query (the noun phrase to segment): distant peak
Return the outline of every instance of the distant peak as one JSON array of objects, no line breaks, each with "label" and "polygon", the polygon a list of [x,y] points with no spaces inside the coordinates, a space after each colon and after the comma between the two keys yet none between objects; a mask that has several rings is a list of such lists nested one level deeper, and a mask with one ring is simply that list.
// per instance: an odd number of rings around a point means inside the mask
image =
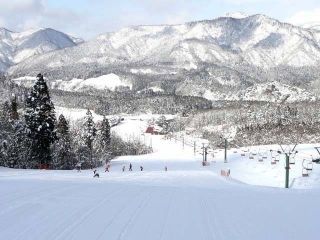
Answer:
[{"label": "distant peak", "polygon": [[2,27],[0,27],[0,31],[4,32],[8,32],[12,33],[14,32],[6,28]]}]

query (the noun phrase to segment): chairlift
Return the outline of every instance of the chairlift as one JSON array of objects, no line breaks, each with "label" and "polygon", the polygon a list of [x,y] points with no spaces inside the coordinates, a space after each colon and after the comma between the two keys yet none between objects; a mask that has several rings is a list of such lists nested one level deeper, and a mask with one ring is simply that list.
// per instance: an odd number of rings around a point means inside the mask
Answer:
[{"label": "chairlift", "polygon": [[[320,158],[316,158],[315,160],[312,156],[312,161],[315,163],[320,164]],[[320,147],[315,147],[315,148],[317,151],[320,156]]]},{"label": "chairlift", "polygon": [[312,171],[313,169],[313,162],[311,161],[310,160],[307,164],[307,169],[306,167],[307,171]]},{"label": "chairlift", "polygon": [[309,177],[309,173],[307,169],[303,168],[302,171],[302,177]]},{"label": "chairlift", "polygon": [[303,159],[302,166],[302,175],[303,177],[307,177],[309,176],[309,172],[313,170],[313,163],[312,161],[308,161],[307,163],[307,159]]},{"label": "chairlift", "polygon": [[290,158],[290,160],[289,164],[291,165],[295,165],[295,156],[294,156]]},{"label": "chairlift", "polygon": [[320,162],[320,158],[316,158],[315,160],[312,156],[312,162],[317,163],[315,164],[319,164]]},{"label": "chairlift", "polygon": [[267,152],[265,152],[262,157],[264,159],[268,159]]}]

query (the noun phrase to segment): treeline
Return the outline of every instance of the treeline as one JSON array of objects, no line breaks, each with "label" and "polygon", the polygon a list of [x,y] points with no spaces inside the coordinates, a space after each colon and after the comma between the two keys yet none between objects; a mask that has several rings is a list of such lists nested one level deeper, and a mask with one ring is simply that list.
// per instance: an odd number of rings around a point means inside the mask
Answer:
[{"label": "treeline", "polygon": [[116,114],[121,113],[126,113],[130,114],[135,113],[144,113],[151,112],[155,114],[173,114],[194,113],[201,110],[212,109],[212,102],[206,99],[199,97],[187,96],[183,96],[172,94],[155,93],[151,91],[143,93],[125,92],[107,92],[103,93],[94,91],[90,93],[76,92],[68,92],[57,90],[52,90],[53,98],[57,105],[72,108],[89,108],[102,115]]},{"label": "treeline", "polygon": [[109,161],[112,157],[127,154],[141,154],[153,151],[138,141],[130,142],[125,142],[117,136],[111,133],[108,119],[104,117],[103,121],[96,124],[94,121],[90,110],[88,110],[86,116],[82,122],[71,129],[68,122],[62,114],[56,119],[53,102],[51,100],[46,82],[44,80],[42,75],[38,75],[37,80],[35,84],[26,98],[24,109],[18,111],[18,104],[17,99],[14,95],[9,103],[7,100],[3,105],[0,115],[0,166],[16,168],[39,168],[62,169],[72,169],[78,166],[85,168],[91,168],[99,166],[105,161]]},{"label": "treeline", "polygon": [[320,141],[320,102],[304,102],[288,104],[283,104],[256,102],[243,102],[242,104],[238,103],[224,105],[220,107],[192,115],[176,124],[189,132],[210,140],[214,146],[223,146],[222,138],[227,137],[230,141],[230,146],[243,146],[282,143],[296,143],[311,142],[315,143]]}]

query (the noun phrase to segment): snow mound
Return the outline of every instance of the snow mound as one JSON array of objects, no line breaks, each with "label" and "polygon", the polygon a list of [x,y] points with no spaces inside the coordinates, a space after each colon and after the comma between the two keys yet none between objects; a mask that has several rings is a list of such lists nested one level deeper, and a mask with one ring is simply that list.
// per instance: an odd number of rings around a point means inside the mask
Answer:
[{"label": "snow mound", "polygon": [[[85,79],[79,79],[75,78],[71,80],[54,80],[47,82],[52,88],[61,90],[66,91],[83,91],[89,88],[100,90],[109,90],[114,91],[118,89],[116,88],[123,87],[132,88],[132,85],[119,77],[119,76],[113,73],[109,73],[111,74],[103,75],[98,77]],[[36,79],[35,77],[25,76],[26,77],[21,77],[13,79],[12,80],[19,85],[22,85],[26,87],[32,87]]]},{"label": "snow mound", "polygon": [[115,74],[111,73],[112,74],[105,75],[95,78],[91,78],[81,81],[79,85],[75,88],[78,90],[85,87],[91,87],[99,90],[103,90],[108,89],[114,91],[116,88],[121,86],[126,87],[132,88],[133,87],[129,84],[128,84],[121,80],[119,76]]}]

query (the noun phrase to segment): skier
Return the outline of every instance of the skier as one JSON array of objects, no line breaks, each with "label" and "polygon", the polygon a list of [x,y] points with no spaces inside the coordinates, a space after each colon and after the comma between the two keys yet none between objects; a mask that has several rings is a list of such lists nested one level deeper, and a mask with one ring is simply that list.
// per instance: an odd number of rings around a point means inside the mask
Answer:
[{"label": "skier", "polygon": [[122,167],[122,172],[126,171],[125,170],[125,166]]},{"label": "skier", "polygon": [[110,165],[108,163],[106,166],[105,172],[109,172]]},{"label": "skier", "polygon": [[76,166],[77,171],[80,172],[81,172],[81,164],[79,162]]},{"label": "skier", "polygon": [[166,165],[165,167],[165,171],[169,170],[168,169]]},{"label": "skier", "polygon": [[141,166],[140,165],[140,170],[143,171],[143,167]]},{"label": "skier", "polygon": [[130,163],[129,167],[129,171],[132,171],[132,164]]},{"label": "skier", "polygon": [[94,175],[93,177],[98,177],[99,179],[99,172],[98,174],[97,170],[95,170],[93,171]]}]

